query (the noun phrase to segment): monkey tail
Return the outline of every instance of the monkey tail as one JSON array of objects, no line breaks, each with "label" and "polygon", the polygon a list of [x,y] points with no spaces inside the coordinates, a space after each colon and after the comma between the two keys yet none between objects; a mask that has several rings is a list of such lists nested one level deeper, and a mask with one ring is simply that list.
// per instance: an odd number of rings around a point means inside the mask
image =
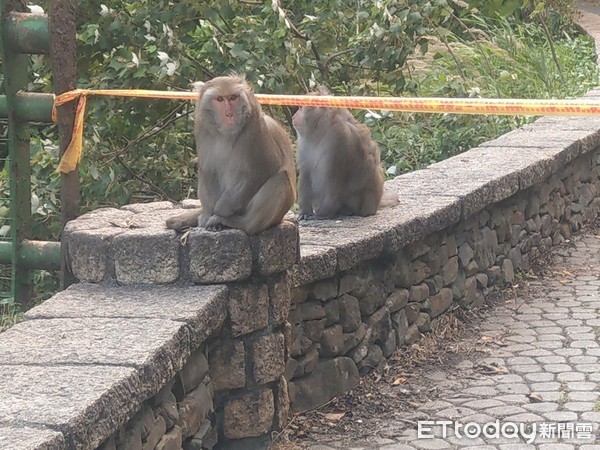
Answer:
[{"label": "monkey tail", "polygon": [[392,207],[398,204],[399,202],[398,194],[399,193],[390,191],[385,191],[380,201],[379,205],[379,209],[384,208]]}]

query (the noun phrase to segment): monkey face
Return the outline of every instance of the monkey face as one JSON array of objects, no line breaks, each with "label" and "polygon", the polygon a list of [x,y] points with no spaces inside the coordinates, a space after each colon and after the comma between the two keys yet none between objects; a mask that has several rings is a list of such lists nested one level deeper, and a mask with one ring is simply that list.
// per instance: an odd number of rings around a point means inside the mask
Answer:
[{"label": "monkey face", "polygon": [[201,93],[201,108],[208,113],[206,116],[210,118],[219,134],[237,136],[246,124],[251,113],[251,108],[247,93],[244,89],[245,84],[238,83],[232,84],[228,78],[227,84],[218,77],[205,85],[205,89]]}]

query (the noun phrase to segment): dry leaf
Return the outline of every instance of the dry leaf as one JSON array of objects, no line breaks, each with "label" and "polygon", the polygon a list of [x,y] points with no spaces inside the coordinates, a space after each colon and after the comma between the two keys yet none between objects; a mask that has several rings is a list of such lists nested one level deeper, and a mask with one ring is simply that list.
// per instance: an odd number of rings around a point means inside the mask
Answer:
[{"label": "dry leaf", "polygon": [[345,412],[341,412],[337,413],[328,413],[324,415],[324,417],[326,420],[333,421],[337,421],[344,417],[345,416]]},{"label": "dry leaf", "polygon": [[392,386],[396,386],[401,384],[407,381],[407,378],[405,377],[398,377],[400,378],[396,378],[392,383]]},{"label": "dry leaf", "polygon": [[540,394],[536,392],[533,392],[527,395],[527,396],[531,402],[536,403],[543,402],[543,398],[542,398],[541,394]]}]

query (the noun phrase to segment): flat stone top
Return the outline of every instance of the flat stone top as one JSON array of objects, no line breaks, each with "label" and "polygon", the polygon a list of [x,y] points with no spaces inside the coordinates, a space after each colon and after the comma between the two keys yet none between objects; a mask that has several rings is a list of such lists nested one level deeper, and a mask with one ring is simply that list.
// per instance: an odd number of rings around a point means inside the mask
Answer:
[{"label": "flat stone top", "polygon": [[[32,448],[39,449],[95,448],[138,409],[143,401],[157,393],[182,367],[189,354],[197,349],[203,341],[221,327],[226,317],[227,286],[115,286],[81,283],[72,286],[26,313],[25,320],[0,335],[0,416],[0,449]],[[22,436],[22,444],[16,445],[14,436]]]},{"label": "flat stone top", "polygon": [[62,434],[48,429],[40,429],[24,427],[20,428],[0,426],[0,450],[14,450],[19,448],[35,450],[42,449],[60,449],[65,448],[65,442]]}]

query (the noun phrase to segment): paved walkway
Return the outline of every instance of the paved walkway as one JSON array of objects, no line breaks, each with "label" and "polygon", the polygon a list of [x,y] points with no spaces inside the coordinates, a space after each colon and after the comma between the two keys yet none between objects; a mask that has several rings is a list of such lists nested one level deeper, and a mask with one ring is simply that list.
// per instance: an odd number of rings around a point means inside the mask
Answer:
[{"label": "paved walkway", "polygon": [[[309,448],[313,450],[352,449],[383,449],[387,450],[464,448],[513,450],[522,449],[579,449],[583,450],[600,449],[599,425],[600,419],[600,230],[575,239],[572,246],[558,250],[549,278],[531,282],[527,294],[496,308],[481,324],[479,342],[488,342],[489,357],[463,354],[456,363],[426,375],[427,380],[414,380],[408,389],[415,389],[414,385],[435,383],[437,394],[428,402],[424,402],[413,411],[398,412],[371,424],[372,433],[359,441],[338,436],[332,436]],[[444,425],[438,421],[449,421],[444,434]],[[417,435],[420,421],[421,438]],[[484,430],[477,424],[487,424]],[[454,430],[455,422],[461,428]]]}]

